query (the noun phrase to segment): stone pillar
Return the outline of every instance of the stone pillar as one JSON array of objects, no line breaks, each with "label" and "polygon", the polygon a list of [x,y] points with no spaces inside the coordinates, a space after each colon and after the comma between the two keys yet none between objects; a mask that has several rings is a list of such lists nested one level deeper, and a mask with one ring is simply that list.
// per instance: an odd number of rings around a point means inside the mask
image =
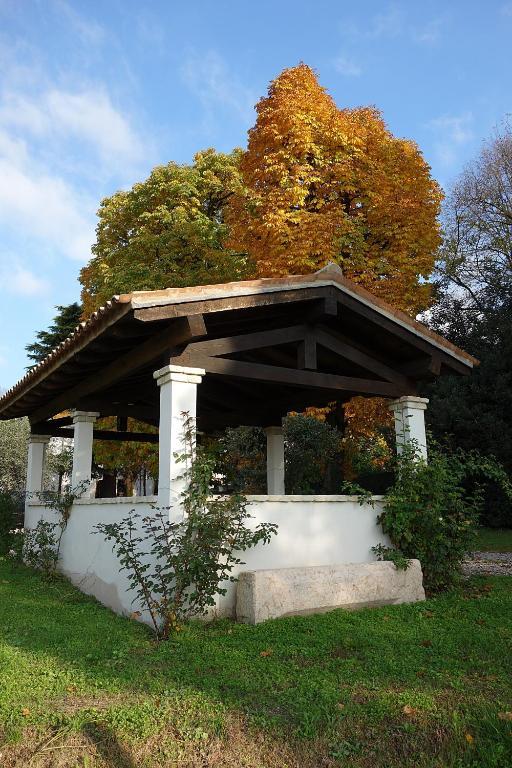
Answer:
[{"label": "stone pillar", "polygon": [[420,454],[426,461],[427,457],[427,447],[424,415],[429,399],[413,396],[404,396],[390,403],[389,408],[394,414],[396,435],[397,453],[401,454],[404,444],[414,441],[418,448]]},{"label": "stone pillar", "polygon": [[49,436],[32,434],[29,436],[28,447],[27,472],[26,483],[26,506],[32,499],[37,500],[37,494],[43,490],[43,477],[46,451],[50,438]]},{"label": "stone pillar", "polygon": [[267,495],[285,495],[285,474],[284,451],[284,436],[282,427],[273,426],[265,429],[267,441]]},{"label": "stone pillar", "polygon": [[[179,520],[181,513],[181,497],[186,487],[186,463],[177,461],[177,457],[195,446],[195,424],[197,405],[197,387],[205,373],[204,369],[167,365],[153,374],[160,389],[159,452],[158,507],[169,508],[170,520]],[[193,427],[192,446],[187,446],[185,435],[185,417],[192,419]]]},{"label": "stone pillar", "polygon": [[100,414],[95,412],[80,411],[76,410],[73,414],[74,433],[73,452],[73,459],[71,483],[71,490],[75,490],[79,486],[83,484],[86,486],[80,495],[85,496],[90,496],[90,490],[92,467],[93,433],[94,423]]}]

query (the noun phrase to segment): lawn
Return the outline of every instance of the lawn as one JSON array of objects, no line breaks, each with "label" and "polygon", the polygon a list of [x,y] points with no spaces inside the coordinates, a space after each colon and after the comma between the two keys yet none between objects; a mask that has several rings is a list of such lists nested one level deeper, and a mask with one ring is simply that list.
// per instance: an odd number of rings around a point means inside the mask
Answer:
[{"label": "lawn", "polygon": [[503,529],[481,528],[477,530],[477,538],[474,547],[475,551],[506,552],[512,552],[512,529]]},{"label": "lawn", "polygon": [[224,621],[211,625],[191,624],[166,644],[156,645],[146,627],[116,616],[63,581],[46,583],[36,574],[0,561],[0,763],[3,767],[124,768],[174,766],[214,766],[266,768],[349,766],[390,768],[395,766],[499,768],[512,765],[512,579],[505,577],[475,581],[456,593],[418,604],[348,612],[340,610],[316,616],[286,618],[251,627]]}]

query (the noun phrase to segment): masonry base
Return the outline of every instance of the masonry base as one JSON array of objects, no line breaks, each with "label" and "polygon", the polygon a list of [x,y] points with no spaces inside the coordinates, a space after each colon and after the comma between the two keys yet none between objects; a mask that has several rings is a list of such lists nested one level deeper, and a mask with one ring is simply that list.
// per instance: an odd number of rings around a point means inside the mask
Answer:
[{"label": "masonry base", "polygon": [[240,573],[237,588],[236,612],[238,621],[253,624],[277,617],[324,612],[339,607],[350,609],[380,605],[419,601],[425,599],[419,560],[412,560],[407,570],[397,570],[391,562],[350,563],[328,566],[247,571]]}]

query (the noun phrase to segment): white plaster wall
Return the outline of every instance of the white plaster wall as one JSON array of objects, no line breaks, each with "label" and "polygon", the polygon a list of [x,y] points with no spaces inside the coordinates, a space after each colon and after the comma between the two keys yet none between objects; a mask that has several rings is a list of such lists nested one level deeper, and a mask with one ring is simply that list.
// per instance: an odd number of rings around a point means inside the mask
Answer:
[{"label": "white plaster wall", "polygon": [[[118,522],[133,510],[139,515],[149,514],[156,503],[156,497],[134,498],[125,498],[120,497],[113,499],[92,499],[84,498],[74,502],[68,523],[61,540],[59,569],[78,587],[87,594],[93,595],[101,602],[119,614],[128,615],[136,610],[141,610],[141,606],[134,602],[134,592],[128,590],[129,582],[125,571],[119,571],[119,564],[116,556],[112,549],[112,542],[108,543],[100,533],[93,534],[96,524]],[[34,527],[41,518],[56,522],[58,517],[55,512],[46,508],[40,503],[32,503],[27,508],[25,518],[25,527]],[[146,614],[142,616],[147,622],[150,617]]]},{"label": "white plaster wall", "polygon": [[[249,496],[250,505],[249,510],[253,516],[251,526],[264,522],[273,522],[279,526],[277,535],[273,537],[268,545],[260,545],[239,555],[246,565],[238,566],[234,573],[264,569],[287,568],[371,562],[376,559],[370,548],[380,543],[390,546],[390,542],[377,524],[376,519],[383,507],[382,496],[373,496],[374,506],[368,504],[360,505],[356,496],[291,496]],[[219,595],[217,605],[218,615],[234,615],[236,600],[236,583],[225,582],[221,585],[228,590],[225,596]]]},{"label": "white plaster wall", "polygon": [[[260,545],[239,555],[245,564],[238,567],[234,574],[244,570],[251,570],[361,563],[375,560],[370,548],[379,543],[390,544],[375,521],[382,508],[382,497],[374,497],[374,506],[359,504],[356,496],[250,496],[251,526],[263,522],[273,522],[279,526],[277,534],[268,545]],[[141,607],[133,602],[133,592],[128,591],[128,581],[125,572],[119,572],[119,565],[111,543],[105,541],[102,535],[91,533],[98,523],[117,522],[134,510],[141,515],[148,514],[157,501],[155,496],[146,498],[80,499],[73,506],[68,524],[62,538],[60,569],[78,587],[118,613],[127,615]],[[218,596],[217,613],[222,616],[234,615],[236,600],[236,584],[228,582],[221,585],[227,588],[227,594]],[[34,527],[39,519],[56,520],[56,514],[39,503],[32,503],[27,506],[25,522],[26,527]]]}]

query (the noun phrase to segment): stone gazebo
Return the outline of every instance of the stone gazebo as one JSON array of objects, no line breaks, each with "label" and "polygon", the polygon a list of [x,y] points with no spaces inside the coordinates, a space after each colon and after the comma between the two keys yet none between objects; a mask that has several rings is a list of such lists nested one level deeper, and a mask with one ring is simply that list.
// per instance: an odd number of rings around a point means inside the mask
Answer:
[{"label": "stone gazebo", "polygon": [[[359,506],[354,498],[343,496],[285,496],[283,418],[288,412],[348,399],[355,395],[387,397],[395,416],[398,448],[413,437],[426,454],[424,412],[428,401],[417,396],[419,383],[443,374],[469,374],[477,361],[454,345],[345,278],[338,267],[331,264],[315,274],[187,288],[137,292],[114,297],[0,399],[0,419],[28,416],[31,424],[27,480],[26,526],[33,526],[41,516],[52,517],[36,496],[42,487],[45,448],[51,436],[74,437],[72,488],[90,482],[93,440],[135,440],[159,442],[158,497],[94,499],[87,490],[75,503],[62,543],[61,569],[85,590],[120,612],[132,610],[131,597],[108,544],[89,534],[96,523],[121,519],[132,509],[143,511],[153,504],[170,508],[171,516],[179,515],[182,465],[176,463],[175,453],[183,450],[183,412],[195,418],[198,430],[207,433],[227,426],[258,425],[267,431],[267,495],[250,497],[253,517],[279,523],[279,532],[270,545],[246,552],[247,569],[301,568],[372,562],[371,546],[385,540],[375,521],[377,509]],[[127,433],[127,416],[158,427],[158,434]],[[94,430],[95,420],[105,416],[117,416],[117,430]],[[235,587],[218,604],[220,614],[234,612]]]}]

